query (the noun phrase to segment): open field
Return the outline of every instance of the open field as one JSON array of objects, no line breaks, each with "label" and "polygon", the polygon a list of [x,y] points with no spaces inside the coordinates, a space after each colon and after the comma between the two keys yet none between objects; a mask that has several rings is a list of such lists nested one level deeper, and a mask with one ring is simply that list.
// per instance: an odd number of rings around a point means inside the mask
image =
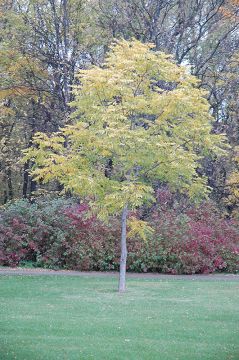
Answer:
[{"label": "open field", "polygon": [[0,360],[53,360],[57,359],[74,360],[96,359],[103,360],[135,360],[139,359],[156,360],[239,360],[239,281],[208,281],[147,278],[129,278],[128,283],[128,292],[122,296],[117,293],[117,280],[112,276],[105,277],[91,276],[76,277],[70,276],[40,276],[0,276],[0,329]]}]

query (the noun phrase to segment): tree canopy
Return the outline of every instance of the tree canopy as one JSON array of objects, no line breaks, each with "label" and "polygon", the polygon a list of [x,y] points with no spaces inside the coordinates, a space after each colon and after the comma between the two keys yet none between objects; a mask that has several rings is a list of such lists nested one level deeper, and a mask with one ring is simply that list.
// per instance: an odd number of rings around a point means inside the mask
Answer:
[{"label": "tree canopy", "polygon": [[202,196],[207,190],[205,177],[199,175],[200,160],[202,156],[211,152],[217,153],[223,141],[223,136],[212,134],[211,118],[204,90],[198,88],[198,80],[188,72],[186,67],[176,65],[170,56],[160,52],[153,51],[153,44],[143,44],[135,40],[128,42],[123,40],[114,44],[103,66],[80,71],[78,75],[81,84],[74,87],[75,101],[70,104],[76,109],[72,114],[75,124],[66,126],[59,132],[49,137],[42,133],[37,133],[33,140],[37,146],[28,150],[26,159],[34,160],[35,165],[33,173],[36,179],[45,182],[56,179],[68,189],[84,197],[89,195],[99,207],[101,214],[118,212],[127,202],[133,208],[141,204],[152,192],[152,180],[156,179],[168,183],[173,187],[187,192],[191,196]]}]

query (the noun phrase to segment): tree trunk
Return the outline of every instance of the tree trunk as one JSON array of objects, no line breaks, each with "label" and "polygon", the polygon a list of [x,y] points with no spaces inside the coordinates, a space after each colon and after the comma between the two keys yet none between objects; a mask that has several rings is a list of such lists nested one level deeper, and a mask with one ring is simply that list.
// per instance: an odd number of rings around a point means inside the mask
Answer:
[{"label": "tree trunk", "polygon": [[13,199],[13,190],[12,177],[12,173],[11,168],[8,168],[7,171],[7,177],[8,193],[8,199],[11,200]]},{"label": "tree trunk", "polygon": [[127,215],[128,211],[127,206],[126,204],[125,207],[123,209],[121,223],[121,252],[120,265],[119,284],[119,292],[125,292],[126,288],[126,269],[127,253],[126,234]]},{"label": "tree trunk", "polygon": [[35,182],[32,178],[30,181],[30,194],[28,195],[31,195],[35,190],[36,192],[37,186],[36,180]]},{"label": "tree trunk", "polygon": [[29,162],[28,160],[25,164],[24,162],[23,175],[23,183],[22,192],[23,198],[27,198],[28,183],[29,179],[29,175],[28,170],[29,166]]},{"label": "tree trunk", "polygon": [[68,2],[67,0],[63,0],[63,39],[64,43],[63,58],[63,83],[64,95],[65,105],[66,109],[68,107],[68,103],[70,99],[68,83],[68,54],[69,51],[68,46],[68,39],[69,25],[68,6]]}]

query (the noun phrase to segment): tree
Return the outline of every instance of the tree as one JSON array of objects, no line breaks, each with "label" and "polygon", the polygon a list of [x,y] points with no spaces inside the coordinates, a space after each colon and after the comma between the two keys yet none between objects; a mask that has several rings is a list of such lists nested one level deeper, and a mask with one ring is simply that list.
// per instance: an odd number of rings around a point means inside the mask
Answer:
[{"label": "tree", "polygon": [[[40,103],[44,95],[47,96],[41,87],[41,93],[38,92],[41,85],[39,79],[46,79],[46,75],[44,71],[41,67],[38,61],[20,53],[14,49],[10,50],[6,44],[2,43],[1,50],[1,54],[0,67],[3,74],[0,92],[0,111],[1,115],[0,124],[0,177],[2,184],[0,194],[0,198],[3,197],[3,202],[10,200],[15,196],[14,192],[19,190],[21,183],[21,168],[18,161],[21,157],[21,150],[26,147],[33,132],[35,127],[34,123],[33,104]],[[33,73],[35,77],[34,81]]]},{"label": "tree", "polygon": [[239,197],[239,148],[237,145],[234,150],[234,154],[233,158],[235,163],[235,166],[232,173],[230,175],[227,182],[227,185],[229,189],[229,193],[226,202],[228,204],[232,207],[233,211],[233,215],[238,218],[239,213],[238,209],[239,209],[238,203]]},{"label": "tree", "polygon": [[74,82],[77,69],[84,67],[88,64],[96,61],[96,52],[100,58],[99,46],[102,42],[104,37],[100,29],[96,29],[89,2],[84,0],[42,0],[38,1],[32,0],[3,0],[0,4],[1,25],[0,30],[1,47],[0,52],[0,68],[3,75],[0,90],[0,109],[1,113],[0,128],[0,204],[19,196],[30,197],[36,186],[29,175],[29,170],[31,163],[27,162],[21,167],[17,161],[21,155],[21,149],[30,147],[33,134],[38,131],[49,133],[56,131],[65,123],[70,110],[68,103],[72,99],[71,86]]},{"label": "tree", "polygon": [[231,192],[230,175],[233,171],[236,164],[233,160],[234,156],[237,152],[236,148],[239,143],[239,128],[238,117],[239,113],[238,94],[238,89],[239,81],[238,77],[239,55],[236,51],[233,56],[229,56],[226,60],[227,52],[224,48],[224,56],[221,54],[220,62],[215,59],[210,65],[210,70],[211,74],[204,77],[203,81],[206,87],[209,91],[209,101],[210,101],[212,114],[214,118],[213,131],[219,133],[226,133],[231,148],[228,154],[229,156],[219,160],[214,160],[208,159],[205,163],[204,167],[209,178],[209,183],[213,190],[211,197],[213,198],[223,206],[227,203],[226,210],[231,214],[236,206],[237,201],[232,201]]},{"label": "tree", "polygon": [[[153,50],[154,45],[142,43],[136,40],[128,41],[122,40],[114,44],[103,66],[80,71],[79,75],[80,85],[74,88],[75,101],[70,104],[75,110],[72,116],[74,124],[65,127],[50,137],[40,132],[34,138],[35,146],[27,150],[25,160],[33,160],[35,164],[32,174],[36,180],[44,182],[56,179],[64,186],[65,190],[69,190],[88,200],[99,217],[106,219],[111,215],[122,214],[122,223],[119,291],[125,291],[125,280],[127,253],[126,238],[126,225],[129,212],[149,201],[154,201],[154,181],[158,180],[181,192],[186,192],[190,197],[199,199],[208,193],[207,180],[198,170],[202,155],[219,152],[219,145],[223,140],[222,135],[212,135],[208,103],[203,90],[198,87],[198,81],[185,67],[176,65],[170,56]],[[144,234],[151,230],[145,223],[134,218],[129,223],[131,230]]]},{"label": "tree", "polygon": [[[144,42],[151,42],[155,43],[157,50],[161,50],[174,54],[178,63],[183,63],[187,62],[191,64],[193,73],[201,77],[208,73],[207,69],[212,59],[217,58],[217,55],[221,56],[225,50],[226,44],[226,57],[230,56],[234,49],[228,46],[232,41],[236,46],[236,34],[238,30],[239,23],[238,12],[238,0],[232,0],[228,1],[222,0],[193,0],[189,1],[175,0],[153,0],[149,1],[145,0],[133,0],[127,2],[123,0],[98,0],[98,5],[97,9],[99,25],[109,33],[109,38],[122,36],[127,39],[133,36]],[[230,16],[227,15],[230,8]]]}]

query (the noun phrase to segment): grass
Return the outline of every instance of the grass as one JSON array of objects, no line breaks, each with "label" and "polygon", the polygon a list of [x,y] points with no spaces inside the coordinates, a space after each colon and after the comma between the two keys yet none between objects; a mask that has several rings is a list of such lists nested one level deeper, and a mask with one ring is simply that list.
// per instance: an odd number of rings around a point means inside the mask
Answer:
[{"label": "grass", "polygon": [[83,360],[87,359],[114,360],[239,360],[239,300],[238,296],[239,282],[234,282],[142,279],[128,279],[128,292],[120,296],[116,291],[116,278],[88,277],[49,276],[0,276],[0,360],[7,360],[65,360]]}]

